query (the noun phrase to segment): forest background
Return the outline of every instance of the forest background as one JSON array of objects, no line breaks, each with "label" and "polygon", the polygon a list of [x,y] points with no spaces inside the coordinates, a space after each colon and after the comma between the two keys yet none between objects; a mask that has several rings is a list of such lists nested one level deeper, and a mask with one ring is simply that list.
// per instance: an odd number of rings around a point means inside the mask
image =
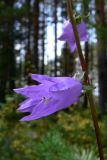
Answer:
[{"label": "forest background", "polygon": [[[37,159],[38,160],[58,160],[66,160],[70,159],[79,160],[86,160],[97,159],[98,155],[97,150],[94,130],[91,118],[91,115],[86,96],[81,97],[79,103],[72,106],[70,108],[45,118],[35,121],[24,123],[18,121],[22,115],[16,112],[19,103],[24,98],[13,93],[14,88],[22,87],[35,83],[30,79],[30,74],[33,73],[46,74],[52,76],[73,76],[78,69],[80,74],[82,74],[77,53],[71,54],[66,43],[59,42],[57,38],[60,34],[63,28],[64,19],[67,19],[66,0],[1,0],[0,2],[0,118],[0,150],[1,160],[9,159],[14,160],[18,160],[22,159],[29,160]],[[74,12],[83,15],[87,26],[88,40],[85,44],[81,44],[92,83],[95,88],[94,93],[98,114],[99,124],[100,124],[105,154],[107,156],[107,101],[107,0],[74,0],[73,2]]]}]

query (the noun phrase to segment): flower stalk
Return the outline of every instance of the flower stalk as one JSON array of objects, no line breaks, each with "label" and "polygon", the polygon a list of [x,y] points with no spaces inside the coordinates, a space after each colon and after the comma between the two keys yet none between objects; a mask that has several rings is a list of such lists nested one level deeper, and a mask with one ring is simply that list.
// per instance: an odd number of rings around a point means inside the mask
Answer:
[{"label": "flower stalk", "polygon": [[[88,74],[87,66],[84,58],[80,44],[80,41],[77,29],[75,20],[73,16],[73,11],[72,6],[71,4],[73,3],[72,0],[66,0],[67,4],[68,16],[69,14],[70,21],[72,24],[72,26],[74,33],[76,43],[79,57],[82,69],[85,74],[84,75],[84,81],[86,85],[91,85]],[[101,139],[100,129],[99,127],[97,118],[96,109],[93,97],[92,90],[91,93],[87,93],[87,95],[90,106],[92,117],[95,130],[97,142],[98,149],[100,160],[104,160],[104,156],[102,144]]]}]

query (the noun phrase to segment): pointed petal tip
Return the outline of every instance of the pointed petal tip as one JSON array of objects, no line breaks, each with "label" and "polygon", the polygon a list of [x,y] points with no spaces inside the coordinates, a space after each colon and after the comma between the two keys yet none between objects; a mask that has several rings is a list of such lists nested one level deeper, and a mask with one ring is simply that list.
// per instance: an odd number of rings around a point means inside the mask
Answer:
[{"label": "pointed petal tip", "polygon": [[13,90],[15,93],[17,89],[13,89]]},{"label": "pointed petal tip", "polygon": [[35,73],[31,74],[31,78],[32,78],[38,74],[33,74]]},{"label": "pointed petal tip", "polygon": [[18,108],[17,107],[16,112],[20,112],[20,109]]},{"label": "pointed petal tip", "polygon": [[[13,90],[14,92],[19,94],[23,96],[23,88],[18,88],[20,89],[15,89]],[[25,95],[24,94],[24,96],[25,96]]]},{"label": "pointed petal tip", "polygon": [[20,113],[24,111],[19,107],[20,108],[17,108],[16,112]]},{"label": "pointed petal tip", "polygon": [[76,48],[76,44],[74,43],[72,43],[68,42],[69,47],[71,54],[74,54],[74,52]]},{"label": "pointed petal tip", "polygon": [[32,115],[27,115],[29,116],[26,116],[20,119],[20,121],[23,121],[21,122],[26,121],[31,121],[35,119],[30,116]]},{"label": "pointed petal tip", "polygon": [[20,122],[29,121],[28,118],[27,120],[25,116],[24,118],[22,118],[19,120]]},{"label": "pointed petal tip", "polygon": [[59,36],[58,37],[57,39],[61,41],[66,41],[67,40],[66,35],[67,34],[63,33]]},{"label": "pointed petal tip", "polygon": [[63,35],[60,35],[57,39],[61,41],[63,39]]},{"label": "pointed petal tip", "polygon": [[14,92],[19,93],[20,93],[19,90],[21,89],[13,89]]},{"label": "pointed petal tip", "polygon": [[23,122],[26,120],[23,120],[23,118],[18,121]]}]

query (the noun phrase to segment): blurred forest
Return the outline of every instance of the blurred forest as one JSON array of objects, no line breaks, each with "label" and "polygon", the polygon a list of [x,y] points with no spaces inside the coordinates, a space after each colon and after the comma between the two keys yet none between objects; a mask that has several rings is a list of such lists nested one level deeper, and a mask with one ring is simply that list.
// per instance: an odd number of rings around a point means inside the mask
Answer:
[{"label": "blurred forest", "polygon": [[[1,0],[0,3],[0,92],[0,102],[4,102],[6,94],[13,92],[13,88],[20,87],[31,83],[30,73],[34,73],[47,74],[53,76],[72,76],[79,67],[78,58],[76,54],[70,54],[67,45],[58,41],[57,38],[61,32],[63,28],[63,23],[66,18],[67,20],[66,1],[64,0],[60,1],[56,0],[24,0],[20,1],[16,0]],[[88,32],[89,41],[82,47],[86,60],[93,85],[96,87],[96,95],[99,96],[99,100],[102,111],[104,114],[107,104],[107,82],[106,84],[107,78],[107,44],[107,11],[106,13],[107,6],[107,2],[103,0],[102,1],[98,0],[79,0],[74,2],[74,11],[78,14],[84,15],[84,19],[86,21]],[[89,17],[85,17],[85,16],[89,14]]]},{"label": "blurred forest", "polygon": [[[73,76],[78,70],[81,75],[82,73],[77,53],[71,54],[66,43],[62,43],[57,39],[63,29],[63,25],[64,21],[67,17],[66,1],[64,0],[0,0],[0,111],[1,118],[0,123],[0,132],[1,160],[9,159],[16,160],[35,160],[33,159],[42,160],[61,160],[81,160],[92,160],[97,160],[97,152],[93,143],[95,141],[95,137],[91,120],[90,112],[88,109],[87,97],[82,97],[79,102],[78,108],[79,112],[74,110],[75,106],[70,110],[68,109],[43,120],[38,120],[37,122],[25,123],[21,123],[18,121],[21,116],[16,110],[18,104],[23,98],[13,93],[13,88],[23,87],[27,85],[31,85],[32,81],[30,75],[32,73],[46,74],[52,76]],[[74,13],[84,15],[84,21],[86,22],[89,41],[81,44],[87,65],[89,73],[93,86],[95,87],[94,94],[99,114],[103,117],[103,122],[99,119],[102,129],[102,133],[104,136],[103,142],[107,142],[107,123],[106,119],[107,107],[107,0],[73,0]],[[104,143],[105,149],[107,153],[107,144]],[[66,140],[70,141],[72,142],[66,145]],[[71,143],[74,146],[71,152]],[[39,142],[35,145],[34,140]],[[79,145],[80,150],[76,149]],[[80,120],[82,125],[79,126]],[[73,114],[72,118],[69,114]],[[79,129],[75,128],[76,125]],[[85,148],[87,150],[81,150]],[[66,154],[62,153],[66,151]],[[35,134],[35,129],[37,133]],[[53,126],[53,130],[51,126]]]}]

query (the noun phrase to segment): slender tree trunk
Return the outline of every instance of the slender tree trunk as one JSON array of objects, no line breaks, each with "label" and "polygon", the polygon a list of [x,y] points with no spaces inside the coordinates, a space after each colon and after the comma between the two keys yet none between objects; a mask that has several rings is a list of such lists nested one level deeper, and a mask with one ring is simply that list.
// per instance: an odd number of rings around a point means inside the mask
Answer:
[{"label": "slender tree trunk", "polygon": [[41,73],[44,74],[45,68],[44,60],[45,56],[45,1],[43,0],[43,14],[42,18],[43,16],[42,25],[42,62]]},{"label": "slender tree trunk", "polygon": [[105,28],[107,28],[107,25],[105,17],[105,13],[104,8],[105,4],[104,0],[95,0],[96,8],[96,17],[97,29],[98,45],[98,67],[99,75],[98,73],[99,83],[99,91],[100,95],[99,99],[102,112],[103,113],[105,113],[105,110],[107,110],[107,45],[106,47],[107,43],[107,39],[106,32]]},{"label": "slender tree trunk", "polygon": [[57,5],[58,1],[56,0],[54,0],[55,7],[54,14],[55,22],[54,20],[55,24],[55,30],[54,28],[55,32],[55,59],[54,63],[55,71],[55,76],[57,76]]},{"label": "slender tree trunk", "polygon": [[16,64],[15,60],[14,45],[14,33],[13,32],[14,28],[13,23],[12,23],[9,29],[9,33],[11,33],[8,44],[10,49],[9,52],[10,52],[9,55],[9,60],[8,58],[9,62],[9,72],[8,70],[9,75],[8,80],[9,78],[9,90],[13,92],[13,90],[15,87],[15,77],[16,75],[15,70],[16,72],[15,65]]},{"label": "slender tree trunk", "polygon": [[25,75],[27,80],[27,84],[30,85],[32,83],[30,74],[32,71],[32,61],[31,46],[31,26],[32,24],[31,21],[32,23],[31,18],[31,14],[30,16],[31,12],[31,1],[29,0],[26,1],[27,5],[27,11],[28,9],[27,16],[28,20],[27,27],[28,30],[27,35],[27,48],[26,46],[27,49],[25,57]]},{"label": "slender tree trunk", "polygon": [[64,54],[63,52],[64,56],[64,76],[68,76],[68,66],[69,62],[68,64],[69,56],[69,52],[67,47],[65,45],[66,48],[63,49]]},{"label": "slender tree trunk", "polygon": [[[88,70],[89,56],[89,46],[88,42],[85,42],[85,61],[87,66],[87,70]],[[89,10],[88,5],[89,7],[89,1],[88,0],[86,1],[87,0],[82,0],[83,8],[83,13],[84,15],[88,15]],[[88,102],[86,94],[85,93],[84,98],[83,106],[85,109],[88,105]],[[87,18],[86,21],[87,23]]]},{"label": "slender tree trunk", "polygon": [[27,41],[28,39],[27,47],[27,51],[30,52],[30,41],[31,27],[31,18],[30,13],[31,7],[30,0],[27,0],[27,4],[28,12],[28,32]]},{"label": "slender tree trunk", "polygon": [[34,3],[34,63],[37,74],[39,70],[39,59],[38,46],[39,32],[39,5],[40,1],[39,0],[35,0]]},{"label": "slender tree trunk", "polygon": [[[68,72],[69,58],[69,53],[70,55],[69,50],[67,47],[67,44],[65,44],[63,49],[62,50],[62,55],[61,58],[62,56],[61,61],[62,66],[61,64],[62,68],[62,75],[67,76],[68,76]],[[70,65],[70,67],[71,67],[71,66]]]},{"label": "slender tree trunk", "polygon": [[[4,101],[5,99],[5,94],[7,89],[9,90],[7,91],[12,91],[15,86],[15,61],[14,44],[14,19],[13,14],[11,18],[12,19],[8,19],[4,17],[3,21],[1,23],[1,27],[3,27],[2,34],[3,35],[1,39],[1,43],[2,47],[0,59],[0,101]],[[5,4],[6,8],[4,9],[8,9],[8,7],[13,8],[14,0],[9,1],[5,0]]]}]

